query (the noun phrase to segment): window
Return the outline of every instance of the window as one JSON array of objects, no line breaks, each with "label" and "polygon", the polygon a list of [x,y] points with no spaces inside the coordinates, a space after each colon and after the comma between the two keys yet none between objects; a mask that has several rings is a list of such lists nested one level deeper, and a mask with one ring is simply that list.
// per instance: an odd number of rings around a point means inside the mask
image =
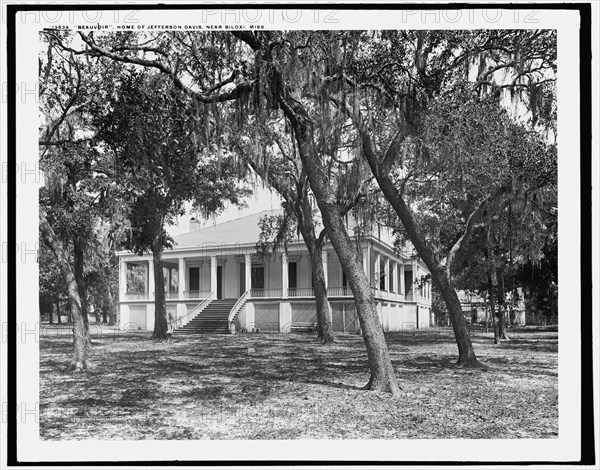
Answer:
[{"label": "window", "polygon": [[385,289],[385,279],[386,275],[385,270],[382,270],[380,273],[380,290],[384,291]]},{"label": "window", "polygon": [[405,294],[409,294],[407,293],[412,290],[413,286],[413,280],[412,271],[405,271]]},{"label": "window", "polygon": [[264,289],[264,265],[253,265],[251,268],[251,289]]},{"label": "window", "polygon": [[200,282],[200,278],[199,267],[190,267],[189,270],[190,281],[189,290],[192,291],[199,291]]},{"label": "window", "polygon": [[389,288],[390,292],[394,292],[396,291],[394,281],[395,281],[394,276],[394,265],[392,265],[389,274]]},{"label": "window", "polygon": [[288,265],[288,287],[291,288],[297,288],[297,262],[290,262]]}]

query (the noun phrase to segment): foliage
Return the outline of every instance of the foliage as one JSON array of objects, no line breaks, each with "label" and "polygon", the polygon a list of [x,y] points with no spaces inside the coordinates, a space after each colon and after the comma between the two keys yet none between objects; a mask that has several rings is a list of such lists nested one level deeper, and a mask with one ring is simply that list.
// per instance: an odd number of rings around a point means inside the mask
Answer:
[{"label": "foliage", "polygon": [[244,192],[231,183],[235,176],[235,170],[229,158],[220,158],[201,145],[198,135],[202,118],[197,116],[197,110],[179,91],[166,84],[164,77],[132,71],[120,78],[116,86],[117,95],[111,102],[111,110],[98,125],[102,130],[98,136],[107,152],[114,152],[118,186],[122,187],[131,201],[129,216],[132,228],[128,241],[130,249],[142,253],[152,250],[153,245],[168,247],[173,245],[164,227],[185,213],[184,202],[193,201],[195,210],[205,214],[219,213],[228,201],[236,203]]},{"label": "foliage", "polygon": [[54,306],[57,302],[63,301],[68,298],[68,293],[66,285],[62,277],[60,269],[53,255],[42,241],[39,245],[38,257],[39,273],[39,295],[40,313],[53,312]]},{"label": "foliage", "polygon": [[259,223],[260,234],[259,235],[259,240],[256,244],[256,250],[263,259],[269,259],[271,254],[276,252],[281,246],[285,251],[289,242],[294,240],[297,232],[296,222],[294,218],[286,212],[282,215],[266,215],[260,218]]}]

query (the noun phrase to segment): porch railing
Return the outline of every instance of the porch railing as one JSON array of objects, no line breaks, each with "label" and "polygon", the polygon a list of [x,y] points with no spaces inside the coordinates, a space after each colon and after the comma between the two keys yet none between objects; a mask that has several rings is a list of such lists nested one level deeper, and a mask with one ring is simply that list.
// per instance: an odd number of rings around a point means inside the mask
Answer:
[{"label": "porch railing", "polygon": [[179,297],[179,292],[177,291],[166,291],[165,294],[165,299],[168,300],[178,299]]},{"label": "porch railing", "polygon": [[288,288],[288,297],[314,297],[314,290],[311,286],[311,288]]},{"label": "porch railing", "polygon": [[329,297],[349,297],[353,296],[351,288],[347,286],[342,286],[344,287],[328,287],[327,289],[327,293]]},{"label": "porch railing", "polygon": [[252,298],[278,298],[282,297],[282,289],[251,289],[250,293]]},{"label": "porch railing", "polygon": [[249,294],[250,294],[250,291],[246,291],[237,301],[232,308],[229,314],[228,319],[228,323],[230,324],[232,323],[239,312],[243,307],[245,304]]},{"label": "porch railing", "polygon": [[149,298],[148,293],[146,292],[140,292],[142,293],[136,292],[126,292],[125,295],[125,300],[145,300]]},{"label": "porch railing", "polygon": [[177,318],[177,328],[183,327],[197,315],[202,312],[215,297],[214,292],[210,292],[208,296],[205,298],[197,305],[185,315],[181,317]]},{"label": "porch railing", "polygon": [[191,290],[189,291],[184,291],[184,299],[204,299],[211,295],[211,291],[203,290]]}]

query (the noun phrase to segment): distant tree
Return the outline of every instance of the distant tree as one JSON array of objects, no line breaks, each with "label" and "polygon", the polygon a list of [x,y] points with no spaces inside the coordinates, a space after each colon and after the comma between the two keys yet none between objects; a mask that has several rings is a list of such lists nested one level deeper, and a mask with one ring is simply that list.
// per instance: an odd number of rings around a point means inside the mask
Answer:
[{"label": "distant tree", "polygon": [[42,241],[39,246],[38,256],[39,274],[39,296],[40,312],[48,314],[49,323],[53,324],[53,314],[55,309],[57,314],[57,323],[61,323],[60,310],[61,303],[65,301],[68,296],[68,292],[58,264],[52,253]]}]

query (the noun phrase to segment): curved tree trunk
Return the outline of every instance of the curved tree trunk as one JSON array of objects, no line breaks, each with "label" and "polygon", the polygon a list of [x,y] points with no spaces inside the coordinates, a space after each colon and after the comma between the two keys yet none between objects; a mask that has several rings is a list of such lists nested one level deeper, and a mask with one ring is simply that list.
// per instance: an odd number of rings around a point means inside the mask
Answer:
[{"label": "curved tree trunk", "polygon": [[40,230],[45,243],[54,254],[64,277],[67,285],[73,323],[73,335],[74,343],[73,358],[70,365],[70,369],[77,371],[82,370],[90,366],[87,356],[88,341],[89,335],[85,327],[83,319],[82,304],[75,275],[69,261],[69,255],[64,248],[51,227],[42,214],[40,214]]},{"label": "curved tree trunk", "polygon": [[322,256],[321,247],[310,243],[306,243],[311,261],[311,266],[314,283],[314,291],[316,304],[318,332],[317,340],[327,344],[335,341],[335,336],[333,331],[331,307],[328,300]]},{"label": "curved tree trunk", "polygon": [[441,263],[419,229],[410,209],[396,189],[388,175],[381,171],[374,161],[371,168],[386,198],[390,203],[400,219],[419,255],[430,271],[434,282],[438,288],[448,310],[459,353],[457,365],[463,367],[478,367],[482,366],[476,357],[458,296],[448,277],[447,269]]},{"label": "curved tree trunk", "polygon": [[386,391],[398,396],[400,389],[393,368],[371,290],[360,260],[345,227],[341,214],[341,209],[337,203],[322,167],[320,159],[315,147],[312,125],[305,111],[300,104],[291,99],[280,94],[278,98],[283,111],[293,127],[299,154],[323,218],[323,223],[348,279],[349,284],[354,295],[357,312],[367,351],[371,375],[366,388],[373,390]]},{"label": "curved tree trunk", "polygon": [[167,339],[167,330],[168,328],[166,315],[165,288],[164,276],[162,264],[162,247],[157,241],[153,247],[152,251],[153,255],[154,278],[155,290],[154,294],[155,298],[155,318],[154,329],[152,337],[154,339]]},{"label": "curved tree trunk", "polygon": [[315,231],[315,227],[310,202],[307,197],[299,194],[296,202],[293,206],[295,209],[300,231],[308,251],[311,263],[311,268],[314,284],[314,292],[316,304],[317,320],[317,327],[318,331],[317,340],[325,344],[331,343],[335,341],[335,335],[333,329],[331,307],[328,300],[325,273],[323,267],[322,251],[323,247],[324,233],[317,238]]}]

